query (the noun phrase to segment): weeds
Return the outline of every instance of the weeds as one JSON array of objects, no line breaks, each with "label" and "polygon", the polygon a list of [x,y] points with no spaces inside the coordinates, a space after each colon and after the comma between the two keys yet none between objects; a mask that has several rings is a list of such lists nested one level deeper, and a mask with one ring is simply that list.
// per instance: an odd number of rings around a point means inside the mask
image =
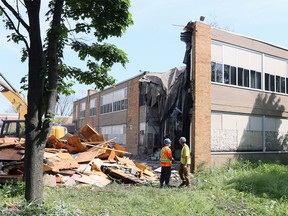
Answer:
[{"label": "weeds", "polygon": [[0,192],[1,197],[7,198],[20,196],[24,194],[24,192],[25,184],[22,182],[9,182],[5,184],[4,184],[1,189]]}]

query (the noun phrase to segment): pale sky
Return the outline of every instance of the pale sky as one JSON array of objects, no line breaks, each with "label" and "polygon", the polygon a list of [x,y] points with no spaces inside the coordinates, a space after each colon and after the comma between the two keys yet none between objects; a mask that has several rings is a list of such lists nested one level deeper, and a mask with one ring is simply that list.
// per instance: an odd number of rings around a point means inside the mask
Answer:
[{"label": "pale sky", "polygon": [[[163,72],[175,67],[183,65],[183,59],[185,50],[185,46],[184,42],[180,41],[181,26],[185,26],[189,21],[199,21],[200,16],[205,16],[205,24],[217,23],[220,28],[228,29],[233,32],[260,40],[288,49],[288,0],[282,0],[212,0],[131,0],[131,11],[134,21],[134,25],[128,28],[122,38],[113,39],[109,40],[128,54],[129,62],[125,69],[118,65],[114,66],[110,74],[116,78],[117,82],[126,80],[139,74],[139,71],[144,71]],[[20,63],[20,51],[22,46],[6,42],[6,33],[1,24],[0,29],[0,48],[1,52],[0,71],[16,89],[20,90],[20,78],[27,73],[27,63]],[[76,98],[85,97],[87,90],[94,86],[75,85]],[[1,95],[0,100],[0,113],[8,110],[11,106],[9,102]],[[83,63],[69,56],[65,56],[65,59],[70,60],[73,66],[83,67]],[[42,0],[43,4],[47,2]]]}]

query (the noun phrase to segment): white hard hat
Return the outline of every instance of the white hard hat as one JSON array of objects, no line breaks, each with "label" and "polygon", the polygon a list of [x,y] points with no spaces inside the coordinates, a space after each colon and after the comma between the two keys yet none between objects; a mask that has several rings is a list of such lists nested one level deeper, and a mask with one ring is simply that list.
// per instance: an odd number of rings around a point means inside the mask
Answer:
[{"label": "white hard hat", "polygon": [[184,143],[186,143],[186,138],[184,137],[180,137],[179,142]]}]

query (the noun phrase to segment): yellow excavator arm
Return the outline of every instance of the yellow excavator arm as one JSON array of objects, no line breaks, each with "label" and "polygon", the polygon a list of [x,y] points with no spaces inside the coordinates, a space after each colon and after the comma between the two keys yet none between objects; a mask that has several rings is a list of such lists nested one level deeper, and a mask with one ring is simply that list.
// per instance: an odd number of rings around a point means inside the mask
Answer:
[{"label": "yellow excavator arm", "polygon": [[9,86],[5,84],[0,81],[0,91],[2,94],[4,96],[9,100],[18,113],[19,115],[19,119],[24,120],[24,116],[27,112],[27,103],[23,97],[11,86],[3,76],[0,72],[0,76],[9,84]]},{"label": "yellow excavator arm", "polygon": [[[8,125],[17,124],[24,124],[24,121],[18,121],[21,120],[25,120],[25,117],[24,117],[27,112],[28,106],[26,101],[12,86],[5,78],[0,72],[0,75],[5,81],[8,85],[7,85],[0,81],[0,91],[4,97],[5,96],[8,99],[17,111],[19,115],[19,120],[2,120],[3,122],[3,126],[1,130],[0,137],[2,137],[6,135],[11,135],[20,136],[19,131],[16,131],[16,134],[12,134],[11,130],[10,129],[14,127]],[[50,135],[55,135],[57,139],[63,137],[67,132],[67,128],[62,126],[52,126],[52,131],[51,129]],[[16,127],[22,128],[22,126],[16,126],[13,128],[18,128]],[[7,126],[4,125],[6,124]]]}]

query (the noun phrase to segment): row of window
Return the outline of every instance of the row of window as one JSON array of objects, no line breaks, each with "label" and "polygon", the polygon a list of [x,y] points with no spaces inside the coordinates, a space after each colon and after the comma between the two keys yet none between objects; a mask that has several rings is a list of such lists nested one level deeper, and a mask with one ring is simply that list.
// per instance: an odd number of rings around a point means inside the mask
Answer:
[{"label": "row of window", "polygon": [[123,99],[123,100],[112,102],[114,103],[111,103],[100,106],[100,114],[108,113],[113,112],[124,110],[128,108],[128,101],[127,99]]},{"label": "row of window", "polygon": [[[113,112],[124,110],[128,108],[128,101],[127,99],[123,99],[123,100],[116,101],[112,103],[107,104],[100,106],[100,114],[108,113]],[[90,106],[89,112],[89,116],[96,116],[96,107],[92,107]],[[80,118],[84,118],[85,116],[85,109],[81,105],[82,109],[79,112],[80,115],[79,116]],[[85,102],[84,102],[80,104],[82,105],[85,104]]]},{"label": "row of window", "polygon": [[[262,89],[262,73],[254,70],[250,70],[245,68],[237,67],[225,64],[224,65],[215,62],[211,62],[211,81],[214,82],[221,83],[238,86],[257,89]],[[270,91],[275,92],[284,93],[288,94],[288,78],[283,77],[269,74],[270,73],[265,73],[265,79],[264,88],[266,91]]]}]

